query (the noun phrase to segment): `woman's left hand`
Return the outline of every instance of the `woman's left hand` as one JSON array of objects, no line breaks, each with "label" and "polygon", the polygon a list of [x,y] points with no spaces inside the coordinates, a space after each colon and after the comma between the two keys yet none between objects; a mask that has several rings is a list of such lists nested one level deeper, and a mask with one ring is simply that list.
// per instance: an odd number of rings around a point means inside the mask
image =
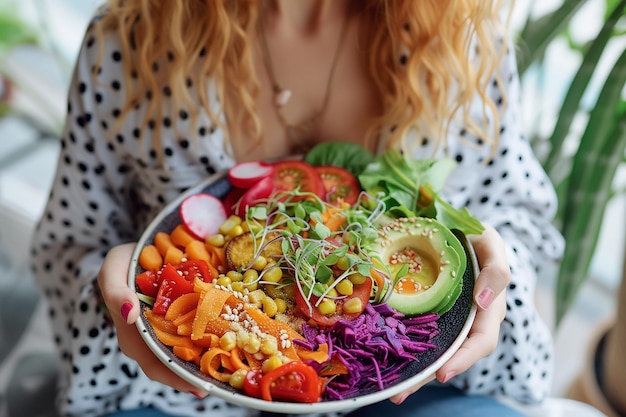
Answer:
[{"label": "woman's left hand", "polygon": [[465,371],[482,358],[493,352],[498,344],[500,326],[505,317],[506,309],[506,289],[511,279],[509,266],[506,256],[504,241],[494,228],[487,226],[485,231],[481,235],[470,238],[477,256],[480,272],[475,285],[474,298],[478,308],[476,316],[467,338],[456,353],[428,380],[390,398],[393,403],[400,404],[411,394],[436,377],[441,383],[445,383],[455,376]]}]

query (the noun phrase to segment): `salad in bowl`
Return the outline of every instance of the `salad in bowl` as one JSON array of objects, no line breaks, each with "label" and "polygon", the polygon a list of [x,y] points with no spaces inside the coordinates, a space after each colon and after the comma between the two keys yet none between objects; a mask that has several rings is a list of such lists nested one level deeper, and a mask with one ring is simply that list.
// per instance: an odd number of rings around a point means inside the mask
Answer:
[{"label": "salad in bowl", "polygon": [[454,163],[446,160],[410,160],[394,150],[375,158],[359,146],[335,143],[319,145],[302,159],[243,162],[184,193],[155,218],[142,237],[134,253],[128,279],[142,302],[141,319],[136,323],[145,341],[163,362],[182,377],[201,388],[240,405],[272,411],[303,413],[351,408],[388,398],[431,376],[459,346],[469,330],[475,311],[472,302],[473,281],[477,274],[475,256],[465,235],[482,233],[482,226],[468,211],[453,208],[438,195]]}]

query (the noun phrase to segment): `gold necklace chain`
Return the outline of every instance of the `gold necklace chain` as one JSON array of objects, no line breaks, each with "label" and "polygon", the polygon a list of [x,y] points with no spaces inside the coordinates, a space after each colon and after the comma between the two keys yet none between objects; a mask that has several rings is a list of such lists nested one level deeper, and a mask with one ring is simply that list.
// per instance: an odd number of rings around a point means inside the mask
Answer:
[{"label": "gold necklace chain", "polygon": [[264,65],[269,76],[274,94],[274,105],[277,116],[283,126],[285,127],[287,135],[291,145],[290,152],[293,154],[299,154],[305,152],[316,144],[319,125],[326,111],[330,98],[330,93],[334,78],[335,71],[342,47],[345,42],[349,18],[349,14],[347,11],[343,24],[327,82],[324,99],[320,108],[312,117],[298,124],[292,124],[288,122],[280,110],[290,100],[292,91],[284,88],[277,82],[265,33],[265,31],[260,23],[259,27]]}]

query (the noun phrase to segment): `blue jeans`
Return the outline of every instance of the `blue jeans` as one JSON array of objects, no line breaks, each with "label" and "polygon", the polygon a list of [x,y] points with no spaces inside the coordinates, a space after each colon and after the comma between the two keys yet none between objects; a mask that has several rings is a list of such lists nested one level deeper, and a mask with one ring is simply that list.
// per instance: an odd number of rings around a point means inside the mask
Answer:
[{"label": "blue jeans", "polygon": [[[524,417],[522,414],[500,403],[491,397],[485,396],[474,396],[466,395],[454,387],[427,386],[410,396],[399,406],[388,401],[384,401],[364,407],[352,413],[347,417],[378,417],[383,416],[398,417]],[[108,415],[107,417],[174,417],[151,408],[125,411]],[[261,417],[268,417],[281,416],[277,414],[263,412]]]}]

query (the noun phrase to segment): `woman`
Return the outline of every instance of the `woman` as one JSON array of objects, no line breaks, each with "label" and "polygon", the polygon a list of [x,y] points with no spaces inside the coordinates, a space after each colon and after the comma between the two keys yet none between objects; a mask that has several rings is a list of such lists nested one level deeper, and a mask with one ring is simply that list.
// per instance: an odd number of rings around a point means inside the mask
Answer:
[{"label": "woman", "polygon": [[[193,416],[212,410],[226,417],[254,413],[207,396],[166,369],[146,347],[133,325],[139,314],[138,299],[125,280],[133,244],[151,219],[180,192],[211,174],[228,169],[237,161],[272,158],[304,151],[317,142],[341,140],[360,144],[374,152],[399,146],[416,158],[449,155],[458,162],[445,195],[457,207],[465,206],[488,227],[484,234],[473,239],[481,269],[475,292],[478,313],[470,335],[456,354],[436,374],[437,381],[409,397],[419,386],[399,395],[386,402],[356,412],[360,415],[394,412],[419,416],[459,409],[484,415],[519,415],[486,396],[505,395],[522,402],[539,402],[549,390],[552,358],[551,336],[535,312],[533,298],[538,260],[557,259],[563,242],[550,224],[556,201],[551,185],[521,134],[515,61],[498,21],[502,6],[495,0],[352,1],[346,0],[171,1],[111,0],[88,29],[70,88],[66,130],[52,193],[34,242],[34,270],[50,304],[50,314],[62,362],[59,407],[66,415],[96,416],[135,409],[148,413]],[[108,309],[113,322],[108,321],[102,305]]]}]

